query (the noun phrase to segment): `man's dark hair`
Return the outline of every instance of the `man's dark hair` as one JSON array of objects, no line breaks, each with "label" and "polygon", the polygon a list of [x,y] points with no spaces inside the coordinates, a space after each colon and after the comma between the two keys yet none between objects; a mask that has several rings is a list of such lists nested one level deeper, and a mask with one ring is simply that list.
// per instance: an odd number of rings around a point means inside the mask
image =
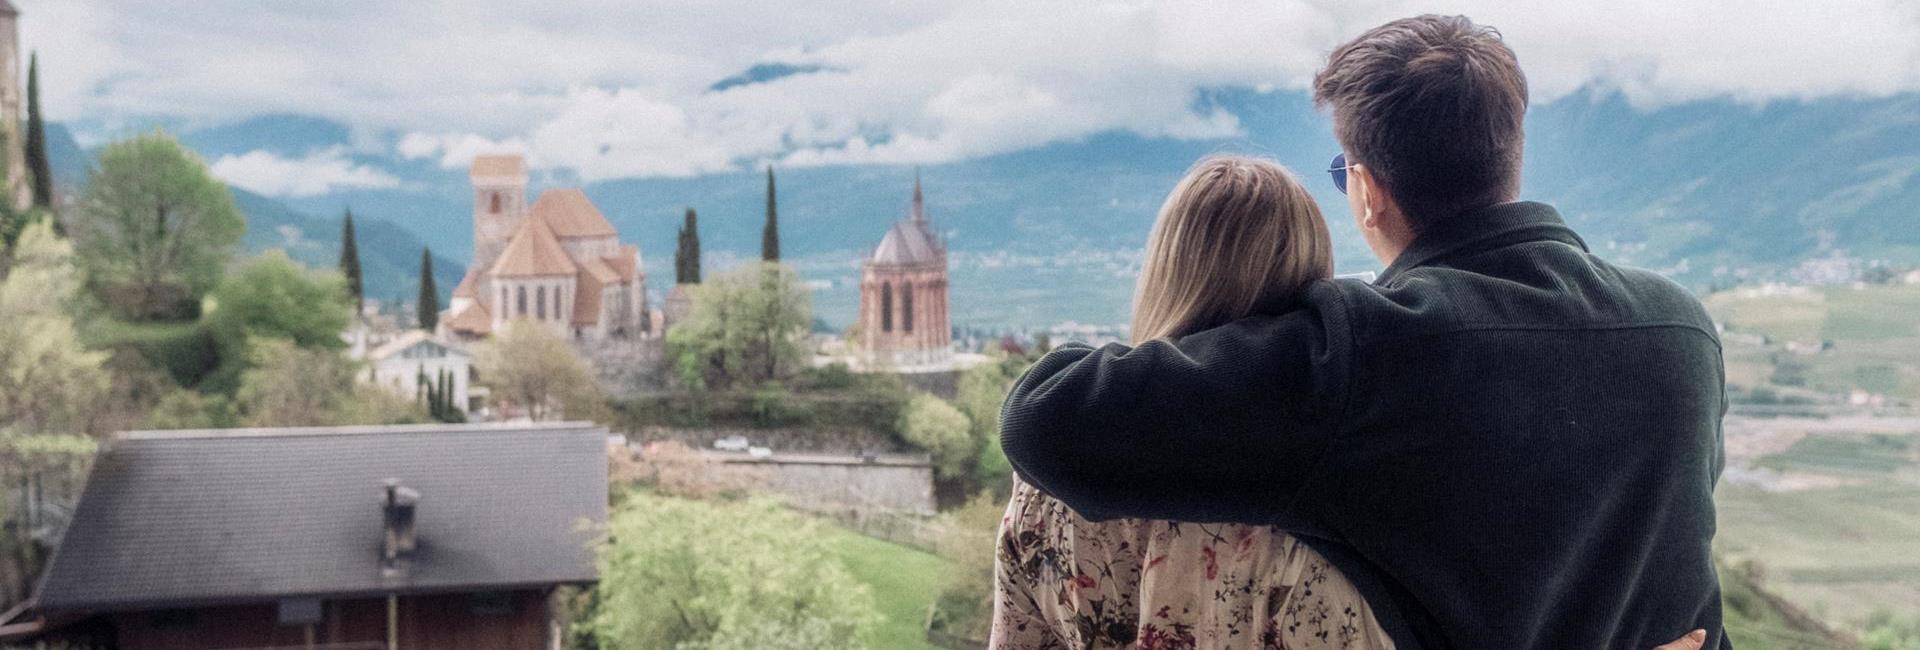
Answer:
[{"label": "man's dark hair", "polygon": [[1331,110],[1338,139],[1352,163],[1364,165],[1397,202],[1415,231],[1469,209],[1513,200],[1518,194],[1523,144],[1523,117],[1527,104],[1527,84],[1516,57],[1494,28],[1475,24],[1464,16],[1425,15],[1386,23],[1335,49],[1314,81],[1314,104]]}]

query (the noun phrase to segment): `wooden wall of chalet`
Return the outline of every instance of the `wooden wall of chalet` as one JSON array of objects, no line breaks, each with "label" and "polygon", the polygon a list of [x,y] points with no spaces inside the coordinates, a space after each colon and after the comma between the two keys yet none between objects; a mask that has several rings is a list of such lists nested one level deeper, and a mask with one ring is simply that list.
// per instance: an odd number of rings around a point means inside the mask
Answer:
[{"label": "wooden wall of chalet", "polygon": [[[547,599],[545,590],[504,593],[504,607],[490,613],[475,613],[469,593],[402,597],[399,602],[398,647],[410,650],[534,650],[547,647]],[[179,610],[122,613],[110,617],[121,650],[229,649],[306,648],[305,627],[278,625],[276,604],[261,604]],[[331,650],[381,650],[386,646],[387,606],[384,598],[324,601],[322,621],[313,627],[316,647]]]}]

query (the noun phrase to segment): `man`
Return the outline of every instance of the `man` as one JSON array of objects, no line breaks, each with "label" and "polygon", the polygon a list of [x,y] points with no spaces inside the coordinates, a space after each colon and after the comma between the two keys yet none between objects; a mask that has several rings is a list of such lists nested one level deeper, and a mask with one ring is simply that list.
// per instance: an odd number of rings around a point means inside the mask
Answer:
[{"label": "man", "polygon": [[1648,648],[1703,627],[1705,646],[1727,648],[1710,545],[1715,523],[1711,491],[1724,463],[1719,424],[1725,407],[1721,352],[1710,318],[1688,291],[1651,273],[1615,266],[1594,256],[1549,205],[1517,201],[1527,86],[1513,54],[1495,31],[1460,17],[1423,16],[1385,24],[1336,49],[1315,81],[1315,104],[1330,109],[1344,158],[1334,169],[1365,239],[1387,267],[1376,282],[1321,281],[1297,305],[1189,336],[1128,347],[1068,345],[1046,356],[1016,385],[1004,409],[1003,446],[1020,475],[1090,518],[1134,517],[1275,524],[1308,541],[1355,581],[1399,647],[1526,648]]}]

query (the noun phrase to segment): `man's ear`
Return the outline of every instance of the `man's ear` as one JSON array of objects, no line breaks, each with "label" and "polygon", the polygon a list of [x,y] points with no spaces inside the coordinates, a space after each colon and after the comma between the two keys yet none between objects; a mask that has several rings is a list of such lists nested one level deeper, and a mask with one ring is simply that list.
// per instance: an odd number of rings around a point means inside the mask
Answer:
[{"label": "man's ear", "polygon": [[1380,200],[1384,193],[1380,191],[1370,170],[1364,165],[1356,165],[1348,170],[1350,177],[1350,190],[1358,195],[1362,208],[1361,220],[1363,227],[1370,229],[1378,228],[1377,219],[1383,212]]},{"label": "man's ear", "polygon": [[1372,170],[1364,165],[1360,165],[1355,168],[1357,178],[1363,206],[1362,220],[1367,228],[1376,229],[1381,227],[1380,220],[1391,215],[1398,215],[1398,206],[1383,184],[1373,175]]}]

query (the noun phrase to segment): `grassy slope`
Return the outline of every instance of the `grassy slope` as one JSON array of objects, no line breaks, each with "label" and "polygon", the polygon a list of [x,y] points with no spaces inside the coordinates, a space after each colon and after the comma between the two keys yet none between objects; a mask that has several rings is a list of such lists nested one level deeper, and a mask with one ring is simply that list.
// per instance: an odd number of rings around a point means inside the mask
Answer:
[{"label": "grassy slope", "polygon": [[[1814,389],[1842,392],[1857,388],[1907,399],[1920,400],[1920,320],[1912,316],[1920,311],[1920,285],[1897,286],[1835,287],[1797,295],[1743,296],[1733,291],[1707,297],[1708,309],[1732,330],[1766,335],[1777,340],[1834,341],[1834,348],[1809,361],[1808,381]],[[1729,345],[1729,382],[1749,386],[1759,385],[1771,372],[1770,352]]]},{"label": "grassy slope", "polygon": [[1736,646],[1745,650],[1791,650],[1848,647],[1847,640],[1831,634],[1800,609],[1766,590],[1744,573],[1722,566],[1720,570],[1724,604],[1724,625]]},{"label": "grassy slope", "polygon": [[924,640],[923,626],[927,611],[945,577],[947,562],[937,556],[908,547],[874,539],[836,527],[825,527],[832,547],[855,577],[870,587],[876,603],[885,620],[877,627],[869,641],[869,647],[879,650],[938,650]]},{"label": "grassy slope", "polygon": [[1920,610],[1920,558],[1913,554],[1920,534],[1920,486],[1905,482],[1879,481],[1857,486],[1770,494],[1743,486],[1724,486],[1718,491],[1719,550],[1731,560],[1758,559],[1765,565],[1767,587],[1830,622],[1854,625],[1878,608],[1909,613]]}]

